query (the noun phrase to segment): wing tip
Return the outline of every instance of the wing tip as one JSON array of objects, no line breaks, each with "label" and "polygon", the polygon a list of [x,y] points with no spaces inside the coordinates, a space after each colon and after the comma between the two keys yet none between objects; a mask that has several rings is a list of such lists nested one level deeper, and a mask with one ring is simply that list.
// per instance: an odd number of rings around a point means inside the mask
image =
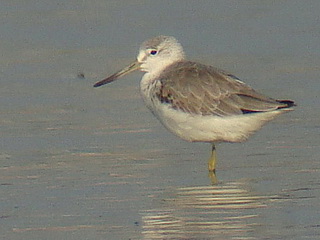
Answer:
[{"label": "wing tip", "polygon": [[279,109],[290,108],[296,106],[297,106],[294,101],[290,100],[278,100],[276,101],[282,104],[282,105],[277,108]]}]

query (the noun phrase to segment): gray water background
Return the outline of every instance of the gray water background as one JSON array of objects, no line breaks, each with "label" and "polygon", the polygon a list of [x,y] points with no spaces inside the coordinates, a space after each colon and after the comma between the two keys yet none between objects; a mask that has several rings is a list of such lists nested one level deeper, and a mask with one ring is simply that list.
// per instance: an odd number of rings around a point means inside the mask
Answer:
[{"label": "gray water background", "polygon": [[[140,1],[28,1],[1,1],[0,6],[0,85],[0,239],[300,239],[320,239],[319,191],[320,121],[319,101],[320,81],[320,30],[320,1],[268,1]],[[218,186],[211,186],[206,166],[210,151],[210,145],[184,142],[165,130],[145,107],[139,95],[139,83],[142,73],[135,73],[103,88],[93,89],[93,84],[131,62],[136,56],[140,42],[161,34],[175,36],[183,45],[189,59],[216,66],[229,71],[259,91],[276,98],[295,100],[298,105],[294,111],[283,115],[265,127],[244,144],[218,144]]]}]

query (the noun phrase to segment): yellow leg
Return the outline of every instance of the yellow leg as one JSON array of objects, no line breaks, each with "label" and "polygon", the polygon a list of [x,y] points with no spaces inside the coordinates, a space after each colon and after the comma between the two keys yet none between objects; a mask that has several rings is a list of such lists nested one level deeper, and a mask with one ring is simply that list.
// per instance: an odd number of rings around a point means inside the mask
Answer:
[{"label": "yellow leg", "polygon": [[212,152],[208,162],[208,168],[209,172],[211,172],[215,173],[216,165],[216,159],[217,161],[216,154],[216,149],[214,144],[212,144]]},{"label": "yellow leg", "polygon": [[218,181],[215,173],[216,167],[216,160],[217,162],[216,153],[216,149],[214,144],[212,144],[212,150],[211,155],[208,162],[209,178],[211,179],[211,183],[214,185],[218,183]]}]

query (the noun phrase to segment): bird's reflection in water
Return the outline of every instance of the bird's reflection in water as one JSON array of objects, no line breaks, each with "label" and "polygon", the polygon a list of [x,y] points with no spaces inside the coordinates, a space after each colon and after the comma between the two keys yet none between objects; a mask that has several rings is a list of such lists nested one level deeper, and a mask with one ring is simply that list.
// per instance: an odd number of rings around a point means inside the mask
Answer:
[{"label": "bird's reflection in water", "polygon": [[163,200],[164,206],[158,209],[147,210],[142,212],[143,230],[144,239],[240,239],[256,239],[252,233],[260,226],[257,209],[267,207],[271,201],[280,201],[286,198],[277,195],[269,196],[256,196],[244,188],[241,183],[230,183],[225,185],[190,187],[178,188],[174,196]]}]

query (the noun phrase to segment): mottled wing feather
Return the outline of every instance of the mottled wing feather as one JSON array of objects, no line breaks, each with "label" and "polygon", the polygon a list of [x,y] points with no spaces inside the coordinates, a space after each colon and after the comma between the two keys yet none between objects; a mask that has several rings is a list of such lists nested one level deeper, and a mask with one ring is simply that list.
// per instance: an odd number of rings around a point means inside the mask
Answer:
[{"label": "mottled wing feather", "polygon": [[174,109],[178,109],[192,114],[211,115],[225,116],[241,114],[251,112],[271,111],[286,106],[286,104],[267,97],[257,92],[250,87],[246,85],[234,76],[218,69],[195,63],[186,61],[173,64],[166,69],[160,76],[161,86],[157,94],[161,102],[170,104]]}]

